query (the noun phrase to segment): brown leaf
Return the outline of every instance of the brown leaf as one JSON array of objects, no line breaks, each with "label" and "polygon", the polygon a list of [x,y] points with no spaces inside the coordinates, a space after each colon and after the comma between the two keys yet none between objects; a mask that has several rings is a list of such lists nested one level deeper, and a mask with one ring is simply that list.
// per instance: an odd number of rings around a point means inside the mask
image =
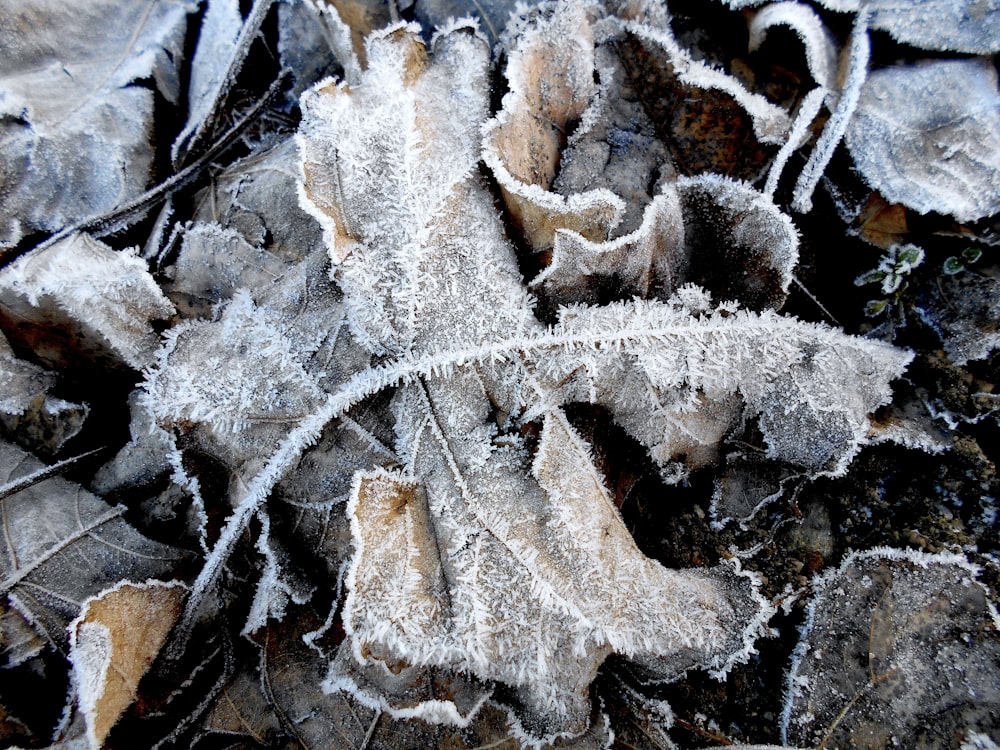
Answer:
[{"label": "brown leaf", "polygon": [[182,584],[150,581],[142,584],[122,583],[88,600],[84,605],[80,615],[70,626],[71,651],[70,658],[73,665],[79,704],[87,725],[87,736],[93,749],[101,747],[108,733],[128,706],[136,699],[138,683],[159,652],[182,609],[185,588]]}]

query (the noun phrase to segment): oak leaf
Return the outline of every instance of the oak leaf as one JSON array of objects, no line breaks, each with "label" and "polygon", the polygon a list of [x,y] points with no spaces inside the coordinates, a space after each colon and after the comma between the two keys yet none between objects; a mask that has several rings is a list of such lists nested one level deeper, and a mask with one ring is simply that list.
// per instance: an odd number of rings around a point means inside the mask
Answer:
[{"label": "oak leaf", "polygon": [[[402,382],[393,400],[399,470],[358,475],[350,505],[354,546],[343,618],[357,665],[375,674],[413,667],[441,667],[512,687],[523,732],[536,737],[579,733],[585,728],[587,687],[607,654],[621,652],[670,676],[696,664],[722,671],[745,651],[765,612],[749,578],[727,567],[711,571],[670,571],[642,555],[627,533],[581,439],[562,414],[561,404],[576,400],[601,401],[666,464],[679,450],[661,446],[663,431],[688,437],[699,420],[710,433],[702,442],[713,446],[740,415],[759,416],[775,454],[817,470],[839,470],[868,435],[867,413],[890,397],[887,382],[904,368],[908,355],[769,313],[758,315],[710,305],[704,292],[685,286],[669,301],[565,309],[560,324],[548,330],[534,318],[509,245],[478,177],[478,124],[486,120],[485,44],[460,24],[436,34],[430,58],[412,28],[400,24],[368,38],[368,68],[359,87],[325,82],[304,97],[299,142],[303,160],[302,204],[322,222],[352,332],[383,361],[384,382]],[[565,218],[563,198],[512,176],[509,164],[521,164],[530,180],[548,181],[560,145],[557,124],[584,112],[590,78],[567,69],[556,85],[513,88],[509,98],[526,98],[484,131],[484,157],[525,230],[542,249],[566,226],[532,222],[550,210]],[[591,43],[578,6],[565,4],[539,25],[567,30],[569,48],[585,52]],[[338,667],[329,685],[355,691],[391,712],[392,701],[365,688],[375,684]],[[404,710],[461,724],[472,718],[453,705],[432,701]],[[533,455],[517,428],[531,416],[542,420],[542,435]],[[544,44],[531,26],[523,66]],[[532,145],[504,164],[499,159],[524,136]],[[787,289],[793,251],[780,264]],[[504,131],[517,115],[527,132]],[[545,75],[537,65],[523,75]],[[567,51],[559,64],[573,67]],[[533,105],[546,113],[535,121]]]}]

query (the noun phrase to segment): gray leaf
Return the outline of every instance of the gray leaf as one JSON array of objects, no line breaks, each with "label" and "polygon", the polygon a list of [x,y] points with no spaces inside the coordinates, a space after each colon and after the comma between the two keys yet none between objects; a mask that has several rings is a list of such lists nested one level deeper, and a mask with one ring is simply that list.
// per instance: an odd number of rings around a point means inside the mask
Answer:
[{"label": "gray leaf", "polygon": [[974,221],[1000,211],[1000,98],[996,68],[988,60],[933,60],[910,66],[899,65],[872,72],[865,83],[855,114],[844,137],[857,167],[866,181],[890,202],[901,203],[923,214],[932,211],[951,215],[961,222]]},{"label": "gray leaf", "polygon": [[13,246],[29,231],[55,231],[86,217],[107,212],[139,195],[147,185],[153,153],[150,144],[154,100],[152,91],[133,82],[152,77],[162,96],[176,102],[178,85],[175,63],[181,57],[186,17],[197,5],[189,0],[147,0],[122,4],[111,0],[97,0],[80,7],[51,0],[1,0],[0,7],[0,177],[5,198],[0,216],[0,247]]},{"label": "gray leaf", "polygon": [[[144,580],[152,577],[170,578],[186,555],[183,551],[146,539],[123,520],[124,506],[112,507],[72,482],[57,477],[51,478],[3,499],[1,509],[4,533],[0,541],[0,584],[9,604],[17,610],[46,638],[58,648],[64,649],[67,642],[66,628],[85,600],[123,579]],[[0,480],[7,483],[44,466],[28,454],[9,444],[0,443]]]},{"label": "gray leaf", "polygon": [[812,747],[951,747],[977,730],[991,732],[996,740],[996,712],[1000,704],[1000,644],[997,615],[985,587],[975,580],[979,570],[956,554],[931,555],[884,548],[851,555],[841,567],[813,583],[815,594],[789,676],[789,688],[782,723],[783,736],[792,743]]}]

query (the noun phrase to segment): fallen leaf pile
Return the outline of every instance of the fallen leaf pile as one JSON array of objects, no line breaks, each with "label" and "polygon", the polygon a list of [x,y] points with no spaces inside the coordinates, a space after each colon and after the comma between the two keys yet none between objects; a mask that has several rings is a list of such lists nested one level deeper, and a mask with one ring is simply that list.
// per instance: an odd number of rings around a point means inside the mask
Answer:
[{"label": "fallen leaf pile", "polygon": [[542,4],[285,0],[115,3],[103,0],[76,14],[46,0],[0,3],[0,98],[5,136],[0,147],[0,456],[5,596],[0,614],[0,738],[5,746],[67,748],[696,747],[774,741],[804,747],[993,747],[998,703],[996,581],[996,266],[989,254],[1000,239],[1000,97],[993,54],[1000,50],[1000,9],[958,0],[674,3],[645,0],[551,0]]}]

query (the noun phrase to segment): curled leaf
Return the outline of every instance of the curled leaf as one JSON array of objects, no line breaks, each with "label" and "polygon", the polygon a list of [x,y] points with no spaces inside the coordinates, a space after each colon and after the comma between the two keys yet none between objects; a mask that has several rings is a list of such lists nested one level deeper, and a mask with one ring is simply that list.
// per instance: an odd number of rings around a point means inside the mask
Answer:
[{"label": "curled leaf", "polygon": [[82,345],[83,352],[94,358],[121,362],[138,371],[150,365],[160,345],[151,321],[169,318],[175,312],[134,250],[117,251],[83,233],[77,233],[45,248],[27,255],[0,271],[0,309],[18,335],[31,340],[42,331],[63,330],[63,341],[36,348],[36,355],[55,364],[65,364],[80,353],[74,349]]},{"label": "curled leaf", "polygon": [[587,129],[586,114],[592,110],[599,89],[594,81],[595,61],[593,35],[586,8],[583,3],[560,3],[523,31],[510,55],[506,71],[509,87],[500,112],[483,130],[483,159],[496,178],[519,229],[533,248],[539,252],[553,247],[556,229],[570,230],[591,241],[604,241],[620,220],[626,206],[620,198],[604,188],[562,196],[552,191],[562,151],[573,128]]}]

